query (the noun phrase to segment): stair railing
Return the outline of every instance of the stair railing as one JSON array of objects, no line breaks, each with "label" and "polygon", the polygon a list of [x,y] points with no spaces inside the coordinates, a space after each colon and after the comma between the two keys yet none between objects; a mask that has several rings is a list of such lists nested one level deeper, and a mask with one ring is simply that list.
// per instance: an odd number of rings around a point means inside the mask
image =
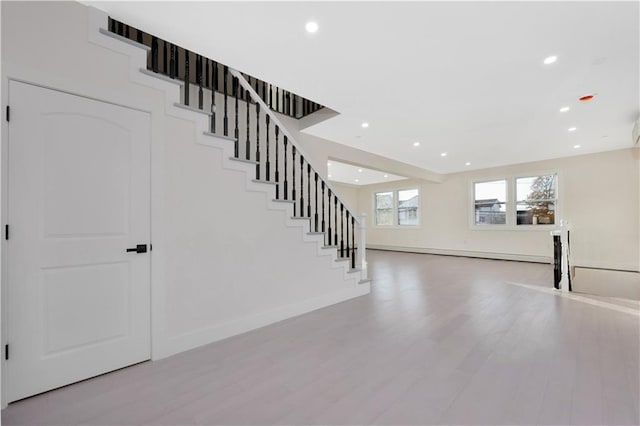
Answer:
[{"label": "stair railing", "polygon": [[[280,199],[281,191],[280,185],[283,185],[282,198],[288,201],[287,145],[291,145],[291,164],[293,185],[291,195],[294,202],[294,217],[309,219],[311,233],[324,234],[327,246],[336,246],[340,259],[349,259],[351,268],[358,268],[362,271],[361,278],[366,278],[365,234],[364,217],[358,217],[339,198],[331,183],[322,179],[312,157],[308,156],[304,150],[280,120],[266,104],[242,73],[234,69],[228,68],[235,84],[239,85],[256,105],[255,155],[256,167],[256,179],[276,183],[276,199]],[[261,174],[260,121],[260,110],[264,111],[266,131],[266,167],[265,174]],[[275,180],[271,181],[270,166],[270,158],[269,127],[274,124],[275,138]],[[278,139],[281,133],[283,137],[284,147],[284,181],[280,180]],[[299,192],[296,192],[296,169],[299,169]],[[356,231],[358,235],[359,259],[356,259]],[[247,141],[249,141],[249,116],[247,112]],[[249,150],[245,148],[248,160]],[[333,200],[333,219],[331,214]]]}]

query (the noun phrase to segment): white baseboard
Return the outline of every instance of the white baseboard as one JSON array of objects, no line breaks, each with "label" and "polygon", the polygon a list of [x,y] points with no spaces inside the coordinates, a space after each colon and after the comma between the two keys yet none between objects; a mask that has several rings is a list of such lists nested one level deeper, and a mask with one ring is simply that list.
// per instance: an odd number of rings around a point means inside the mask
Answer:
[{"label": "white baseboard", "polygon": [[197,330],[169,338],[166,342],[164,349],[158,351],[154,360],[160,359],[243,333],[322,308],[370,293],[370,284],[366,283],[328,294],[281,307],[255,315]]},{"label": "white baseboard", "polygon": [[455,250],[417,247],[396,246],[373,244],[367,244],[367,249],[372,249],[403,252],[430,254],[464,257],[483,258],[488,259],[507,260],[528,262],[543,263],[549,264],[553,261],[551,257],[544,256],[526,255],[503,253],[482,252],[478,251]]}]

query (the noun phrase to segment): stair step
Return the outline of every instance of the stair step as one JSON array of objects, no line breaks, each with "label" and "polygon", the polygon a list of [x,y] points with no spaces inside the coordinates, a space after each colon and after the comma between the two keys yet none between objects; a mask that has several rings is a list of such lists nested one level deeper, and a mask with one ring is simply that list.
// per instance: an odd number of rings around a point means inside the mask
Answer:
[{"label": "stair step", "polygon": [[149,51],[151,50],[151,48],[145,45],[112,32],[104,28],[99,28],[99,32],[102,34],[120,41],[126,43],[144,50]]},{"label": "stair step", "polygon": [[339,247],[336,245],[330,245],[326,246],[323,246],[322,249],[336,249]]},{"label": "stair step", "polygon": [[174,106],[177,107],[194,112],[202,114],[209,116],[211,112],[204,110],[202,110],[198,108],[190,106],[185,105],[175,101]]},{"label": "stair step", "polygon": [[368,278],[367,279],[363,279],[358,282],[358,284],[362,284],[371,283],[372,281],[372,279]]},{"label": "stair step", "polygon": [[292,200],[286,200],[276,199],[271,200],[274,202],[285,203],[289,203],[293,204],[296,202]]},{"label": "stair step", "polygon": [[234,142],[237,140],[234,137],[226,136],[206,131],[202,133],[204,134],[204,135],[212,137],[216,137]]},{"label": "stair step", "polygon": [[164,81],[168,82],[182,86],[185,83],[182,81],[177,79],[173,79],[163,74],[154,72],[145,68],[139,68],[141,69],[139,71],[143,74],[160,79]]},{"label": "stair step", "polygon": [[255,183],[267,184],[272,185],[276,185],[276,183],[274,182],[264,180],[260,179],[253,179],[252,181]]},{"label": "stair step", "polygon": [[259,164],[256,161],[233,157],[229,157],[230,160],[246,163],[255,165]]},{"label": "stair step", "polygon": [[293,216],[292,215],[291,219],[296,220],[311,220],[311,218],[309,217]]},{"label": "stair step", "polygon": [[351,259],[347,257],[340,257],[336,259],[335,262],[339,262],[348,261]]},{"label": "stair step", "polygon": [[352,268],[346,273],[351,273],[360,272],[361,270],[361,268]]},{"label": "stair step", "polygon": [[307,235],[323,235],[326,233],[322,232],[307,232]]}]

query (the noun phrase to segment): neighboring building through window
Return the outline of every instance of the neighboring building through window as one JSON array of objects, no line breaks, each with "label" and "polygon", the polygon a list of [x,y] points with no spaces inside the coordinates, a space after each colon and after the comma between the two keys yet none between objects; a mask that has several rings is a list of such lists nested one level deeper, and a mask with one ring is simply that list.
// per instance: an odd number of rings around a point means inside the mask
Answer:
[{"label": "neighboring building through window", "polygon": [[376,193],[374,198],[375,222],[376,226],[389,226],[393,225],[408,226],[414,226],[419,225],[419,189],[407,189],[403,190]]},{"label": "neighboring building through window", "polygon": [[497,181],[479,182],[474,184],[474,221],[476,225],[501,225],[506,224],[507,190],[507,180],[495,180]]}]

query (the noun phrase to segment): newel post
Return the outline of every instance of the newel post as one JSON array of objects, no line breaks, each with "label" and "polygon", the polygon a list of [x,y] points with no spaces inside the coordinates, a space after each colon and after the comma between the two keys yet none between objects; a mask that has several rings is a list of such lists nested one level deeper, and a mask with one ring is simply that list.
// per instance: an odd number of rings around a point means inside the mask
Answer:
[{"label": "newel post", "polygon": [[358,246],[359,260],[361,271],[361,280],[366,280],[367,278],[366,246],[366,213],[361,213],[358,217]]}]

